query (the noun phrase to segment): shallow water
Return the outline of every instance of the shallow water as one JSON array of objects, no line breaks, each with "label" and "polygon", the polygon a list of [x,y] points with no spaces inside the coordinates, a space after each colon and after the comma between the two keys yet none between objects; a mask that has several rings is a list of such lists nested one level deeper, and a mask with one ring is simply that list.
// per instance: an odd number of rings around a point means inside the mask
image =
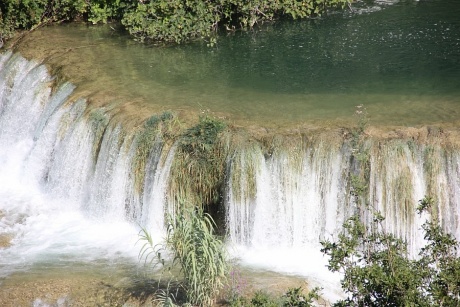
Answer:
[{"label": "shallow water", "polygon": [[134,101],[143,102],[160,109],[210,111],[238,124],[285,125],[304,123],[339,125],[349,121],[356,105],[365,104],[373,125],[393,125],[404,126],[446,123],[457,123],[460,109],[460,6],[456,0],[428,1],[379,2],[369,6],[356,4],[353,12],[335,13],[320,19],[301,21],[287,21],[264,25],[253,31],[220,36],[216,48],[208,48],[204,42],[174,47],[155,47],[138,44],[110,26],[96,26],[70,25],[50,27],[40,30],[26,38],[20,49],[30,57],[47,57],[46,62],[61,67],[60,71],[88,95],[114,101]]}]

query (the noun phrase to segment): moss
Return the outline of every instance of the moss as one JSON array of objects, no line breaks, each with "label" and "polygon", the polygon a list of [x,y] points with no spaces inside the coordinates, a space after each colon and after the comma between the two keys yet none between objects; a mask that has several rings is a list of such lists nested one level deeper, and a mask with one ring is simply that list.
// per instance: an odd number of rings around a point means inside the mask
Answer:
[{"label": "moss", "polygon": [[74,102],[69,111],[64,114],[61,120],[61,124],[59,127],[59,136],[62,140],[64,138],[67,132],[71,129],[72,125],[77,117],[81,116],[84,112],[86,108],[86,99],[79,98]]},{"label": "moss", "polygon": [[135,175],[135,187],[137,192],[142,193],[144,185],[146,167],[148,159],[154,146],[155,142],[163,142],[163,132],[167,130],[168,122],[174,118],[173,114],[169,111],[166,111],[161,114],[152,116],[145,121],[143,127],[138,132],[136,136],[136,151],[132,167]]},{"label": "moss", "polygon": [[[442,147],[437,144],[428,144],[423,153],[423,167],[426,185],[426,194],[433,198],[434,203],[440,203],[439,194],[441,192],[438,183],[438,177],[440,173],[444,170],[444,164],[446,157],[446,152]],[[438,214],[438,209],[437,205],[432,207],[433,210],[432,214],[434,214],[437,218]]]},{"label": "moss", "polygon": [[89,112],[88,116],[88,120],[92,128],[94,134],[93,151],[93,156],[96,160],[100,149],[101,141],[110,119],[103,108],[96,108],[98,109],[93,109]]}]

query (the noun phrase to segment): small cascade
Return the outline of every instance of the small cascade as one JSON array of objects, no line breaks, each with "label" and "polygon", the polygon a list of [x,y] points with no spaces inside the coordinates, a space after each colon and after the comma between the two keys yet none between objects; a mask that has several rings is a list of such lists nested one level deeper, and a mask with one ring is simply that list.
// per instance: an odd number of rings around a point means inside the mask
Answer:
[{"label": "small cascade", "polygon": [[246,191],[247,176],[243,170],[238,182],[230,180],[228,186],[229,190],[227,224],[229,225],[230,239],[234,242],[247,245],[258,246],[296,247],[319,243],[319,239],[328,234],[335,234],[343,219],[348,215],[346,206],[348,202],[346,191],[346,179],[342,168],[346,164],[340,147],[333,147],[320,141],[316,147],[308,147],[304,152],[290,153],[282,152],[266,158],[260,153],[253,156],[253,162],[242,159],[234,163],[241,163],[238,167],[242,170],[247,168],[246,164],[252,163],[257,166],[254,178],[255,182],[255,190],[250,193]]},{"label": "small cascade", "polygon": [[[65,82],[56,86],[44,65],[24,59],[19,55],[9,52],[0,55],[0,180],[2,184],[0,190],[0,235],[10,238],[9,248],[0,249],[0,277],[13,268],[18,269],[45,259],[74,259],[80,261],[116,256],[127,257],[137,261],[137,250],[135,246],[139,225],[150,230],[155,238],[161,239],[163,233],[164,213],[167,208],[166,194],[169,171],[174,155],[174,146],[165,146],[159,134],[147,152],[148,163],[142,169],[134,170],[139,140],[139,128],[128,129],[120,120],[113,120],[113,116],[103,107],[92,107],[86,99],[73,97],[75,86]],[[136,172],[146,174],[140,191],[136,183]],[[19,259],[13,255],[24,255]]]},{"label": "small cascade", "polygon": [[[228,183],[227,218],[230,239],[233,243],[246,246],[280,248],[318,247],[319,241],[325,238],[336,238],[345,220],[356,212],[371,224],[371,217],[364,208],[358,208],[351,194],[350,178],[353,167],[350,151],[345,143],[333,147],[320,138],[296,153],[284,151],[266,158],[260,153],[252,156],[253,162],[240,159],[233,160],[242,170],[250,163],[258,166],[254,180],[255,191],[248,192],[251,188],[246,184],[247,180],[243,175],[236,180],[232,176]],[[417,144],[412,140],[377,140],[369,143],[369,177],[367,198],[372,209],[381,212],[385,217],[382,227],[407,241],[414,256],[423,242],[421,226],[428,216],[419,216],[416,212],[417,202],[427,195],[433,198],[437,205],[434,214],[438,214],[445,229],[459,237],[458,217],[460,212],[459,192],[460,186],[460,166],[458,150],[435,141],[424,144]]]}]

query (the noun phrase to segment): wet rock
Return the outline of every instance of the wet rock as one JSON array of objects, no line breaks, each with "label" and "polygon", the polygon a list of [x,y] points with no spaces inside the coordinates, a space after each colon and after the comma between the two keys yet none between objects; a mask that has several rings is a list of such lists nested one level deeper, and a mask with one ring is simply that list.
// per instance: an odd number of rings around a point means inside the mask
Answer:
[{"label": "wet rock", "polygon": [[0,248],[6,248],[11,246],[11,241],[13,237],[12,235],[8,234],[0,234]]}]

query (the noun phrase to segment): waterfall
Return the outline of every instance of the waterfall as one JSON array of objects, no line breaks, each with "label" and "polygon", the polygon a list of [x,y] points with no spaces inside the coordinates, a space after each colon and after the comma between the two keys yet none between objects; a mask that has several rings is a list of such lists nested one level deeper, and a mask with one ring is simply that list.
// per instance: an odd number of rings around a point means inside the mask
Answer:
[{"label": "waterfall", "polygon": [[[9,238],[10,245],[0,249],[0,277],[38,261],[76,259],[80,261],[114,257],[137,258],[137,250],[134,246],[140,226],[147,228],[158,241],[164,233],[165,212],[173,212],[175,185],[170,184],[170,174],[179,146],[173,142],[168,144],[156,127],[162,116],[147,121],[140,119],[131,124],[109,107],[93,104],[87,98],[76,95],[75,86],[67,82],[57,83],[42,64],[24,59],[19,55],[8,52],[0,55],[0,238]],[[357,165],[353,158],[349,140],[341,134],[326,131],[318,134],[311,133],[272,148],[265,143],[253,140],[228,147],[224,161],[224,187],[221,192],[228,246],[231,252],[244,263],[280,271],[309,276],[314,280],[324,279],[326,261],[319,252],[321,239],[337,237],[343,222],[354,213],[362,213],[350,192],[350,177]],[[423,242],[420,229],[427,216],[418,216],[415,209],[418,201],[428,194],[434,198],[437,206],[433,213],[438,215],[445,229],[460,238],[459,212],[460,208],[460,152],[453,139],[432,129],[420,129],[422,136],[392,137],[370,136],[367,141],[369,161],[367,198],[371,207],[385,215],[384,228],[407,240],[414,255]]]},{"label": "waterfall", "polygon": [[174,154],[174,149],[165,148],[159,136],[149,152],[145,173],[144,194],[137,191],[133,170],[138,138],[135,131],[131,133],[103,107],[92,107],[86,99],[73,97],[75,86],[67,82],[56,84],[44,65],[24,59],[19,55],[8,52],[0,55],[0,237],[9,239],[11,246],[0,250],[0,277],[14,270],[23,269],[37,261],[45,261],[73,259],[81,261],[115,257],[127,257],[137,261],[137,250],[135,246],[139,225],[151,231],[153,236],[159,240],[163,234],[164,212],[167,208],[166,192],[168,176]]},{"label": "waterfall", "polygon": [[[304,152],[299,161],[293,161],[295,157],[284,152],[277,155],[266,158],[260,153],[252,157],[255,161],[236,161],[242,164],[238,167],[243,170],[248,167],[244,164],[253,163],[257,166],[255,178],[255,192],[253,197],[249,197],[245,190],[247,179],[244,175],[239,182],[229,181],[228,187],[229,197],[227,202],[228,212],[227,218],[231,241],[254,246],[298,247],[318,243],[320,238],[326,233],[331,234],[336,233],[346,215],[346,201],[345,180],[343,172],[346,162],[340,148],[332,148],[327,144],[321,142],[315,147],[310,147]],[[240,193],[234,193],[237,187]]]},{"label": "waterfall", "polygon": [[[358,208],[350,192],[351,152],[344,143],[333,146],[326,143],[321,137],[296,153],[283,151],[277,154],[266,157],[260,153],[252,156],[253,162],[240,159],[233,159],[233,163],[239,164],[236,168],[245,169],[250,162],[257,166],[255,178],[255,191],[248,192],[247,178],[243,176],[237,180],[231,176],[227,186],[227,223],[229,230],[229,238],[234,244],[246,247],[276,249],[320,248],[318,242],[326,238],[336,238],[344,221],[354,213],[359,213],[371,223],[369,214],[363,214],[364,208]],[[435,200],[436,206],[435,211],[445,229],[459,238],[460,232],[459,218],[460,208],[460,153],[455,146],[447,145],[434,138],[423,143],[417,143],[412,139],[381,139],[370,142],[369,159],[370,163],[368,197],[372,209],[381,212],[385,218],[383,225],[386,231],[392,232],[407,241],[411,250],[411,254],[415,255],[423,243],[422,223],[429,217],[425,214],[420,217],[416,212],[417,203],[426,195],[430,196]]]},{"label": "waterfall", "polygon": [[[325,297],[332,302],[343,295],[337,292],[340,276],[332,274],[326,270],[327,260],[320,252],[320,241],[326,239],[336,240],[344,221],[354,213],[359,213],[367,224],[372,223],[370,214],[366,214],[364,208],[359,208],[350,193],[350,176],[354,166],[351,157],[351,151],[345,142],[335,143],[319,135],[311,142],[293,150],[284,146],[275,154],[265,155],[259,150],[234,156],[229,163],[233,163],[231,170],[240,170],[240,176],[228,176],[226,206],[226,218],[232,254],[246,265],[306,276],[310,285],[321,286]],[[426,195],[433,197],[437,205],[435,209],[445,229],[459,238],[460,188],[460,154],[457,148],[435,138],[417,143],[412,139],[376,139],[369,142],[369,185],[367,197],[372,208],[381,212],[386,218],[383,222],[384,229],[397,235],[407,241],[410,254],[415,257],[424,243],[421,225],[430,217],[426,213],[420,216],[416,213],[417,202]],[[248,164],[255,168],[254,176],[247,175]]]}]

